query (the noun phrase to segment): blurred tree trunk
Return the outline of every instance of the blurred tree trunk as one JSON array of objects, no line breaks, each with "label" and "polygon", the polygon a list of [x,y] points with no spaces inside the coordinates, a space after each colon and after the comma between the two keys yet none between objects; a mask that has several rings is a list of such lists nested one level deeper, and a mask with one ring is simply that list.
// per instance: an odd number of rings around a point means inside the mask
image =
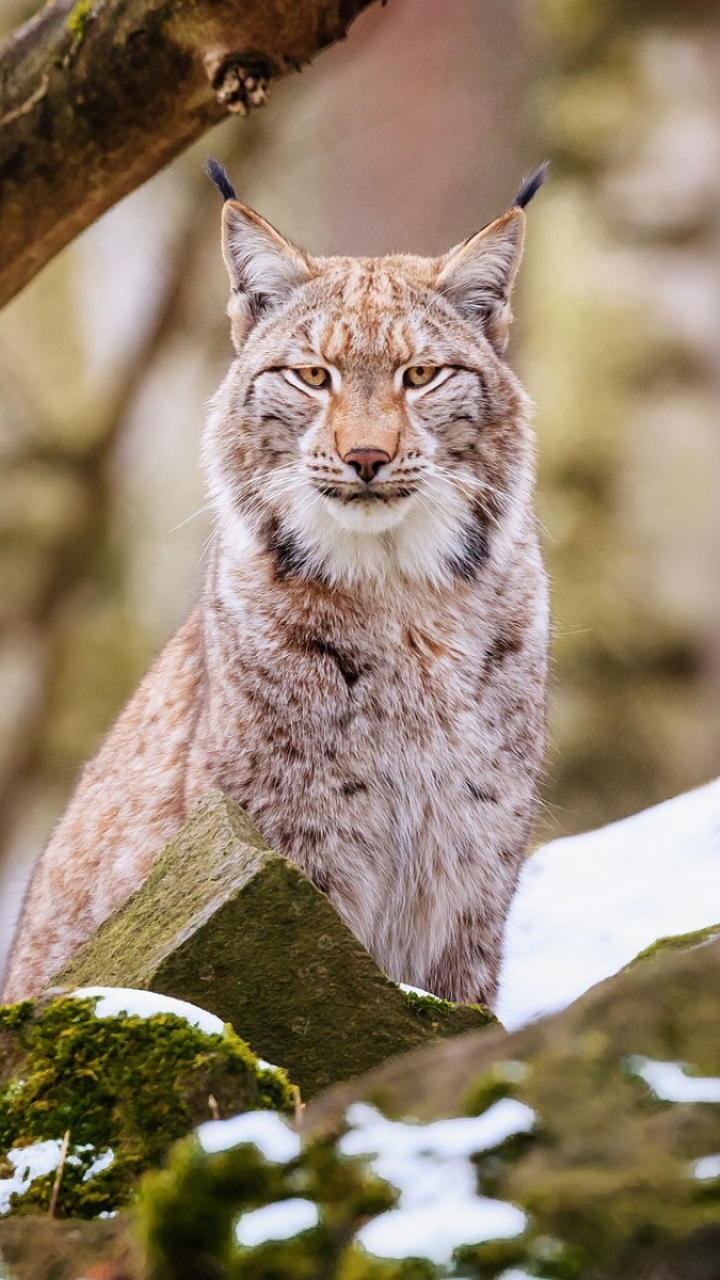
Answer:
[{"label": "blurred tree trunk", "polygon": [[351,22],[372,0],[271,0],[85,0],[53,0],[0,47],[0,307],[13,297],[58,251],[115,202],[142,183],[231,110],[241,114],[264,101],[269,83],[302,65],[324,47],[344,37]]},{"label": "blurred tree trunk", "polygon": [[720,633],[719,558],[720,439],[717,430],[720,375],[720,17],[716,4],[697,0],[684,6],[617,1],[590,7],[581,0],[543,0],[539,13],[545,61],[538,115],[553,163],[552,177],[534,211],[525,275],[528,317],[524,370],[539,409],[541,515],[551,534],[546,550],[554,590],[555,674],[547,796],[561,829],[569,832],[623,816],[715,776],[720,768]]}]

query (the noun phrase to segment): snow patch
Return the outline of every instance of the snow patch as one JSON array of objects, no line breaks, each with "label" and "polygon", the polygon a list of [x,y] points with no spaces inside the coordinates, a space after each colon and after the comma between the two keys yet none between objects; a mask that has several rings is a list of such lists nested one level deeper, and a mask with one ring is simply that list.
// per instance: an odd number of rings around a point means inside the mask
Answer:
[{"label": "snow patch", "polygon": [[21,1149],[10,1149],[7,1154],[7,1160],[14,1166],[15,1172],[11,1177],[0,1180],[0,1214],[8,1213],[10,1206],[10,1198],[14,1192],[24,1194],[34,1180],[56,1170],[59,1163],[62,1144],[61,1140],[45,1140]]},{"label": "snow patch", "polygon": [[525,1214],[514,1205],[477,1194],[477,1174],[469,1157],[480,1151],[492,1149],[514,1134],[531,1131],[537,1119],[532,1109],[512,1099],[502,1099],[478,1117],[441,1120],[425,1125],[387,1120],[373,1107],[359,1103],[350,1106],[345,1116],[352,1128],[338,1142],[343,1155],[368,1157],[373,1172],[397,1188],[400,1193],[398,1207],[371,1220],[357,1233],[357,1241],[373,1254],[388,1258],[423,1257],[437,1263],[449,1263],[454,1249],[460,1245],[520,1235],[528,1222]]},{"label": "snow patch", "polygon": [[145,1019],[158,1014],[174,1014],[209,1035],[223,1035],[224,1025],[220,1018],[188,1002],[165,995],[142,990],[120,988],[88,987],[72,991],[71,996],[79,999],[96,998],[95,1012],[97,1017],[137,1016]]},{"label": "snow patch", "polygon": [[702,1180],[712,1180],[720,1178],[720,1154],[714,1154],[702,1158],[696,1161],[692,1168],[692,1175],[695,1179]]},{"label": "snow patch", "polygon": [[[114,1151],[109,1147],[105,1152],[101,1153],[92,1163],[83,1175],[83,1182],[86,1182],[109,1167],[114,1162]],[[78,1147],[78,1151],[83,1149]]]},{"label": "snow patch", "polygon": [[720,1078],[691,1076],[686,1074],[687,1064],[681,1063],[657,1061],[638,1055],[627,1059],[625,1064],[628,1071],[642,1079],[651,1089],[659,1100],[677,1103],[703,1103],[720,1104]]},{"label": "snow patch", "polygon": [[[20,1148],[11,1148],[7,1153],[6,1159],[14,1168],[13,1176],[0,1180],[0,1216],[9,1213],[11,1196],[15,1193],[23,1195],[37,1178],[55,1172],[59,1164],[62,1145],[62,1140],[48,1139]],[[114,1152],[109,1149],[95,1158],[83,1176],[83,1182],[88,1181],[109,1166],[114,1159]],[[88,1152],[94,1151],[92,1145],[86,1144],[69,1151],[65,1163],[69,1165],[80,1165]]]},{"label": "snow patch", "polygon": [[506,954],[496,1015],[510,1031],[534,1019],[567,1006],[590,987],[617,972],[660,937],[688,933],[720,923],[720,780],[591,833],[556,840],[537,850],[526,863],[509,916],[506,932]]},{"label": "snow patch", "polygon": [[318,1225],[319,1217],[318,1205],[308,1200],[297,1197],[265,1206],[242,1215],[236,1227],[235,1236],[237,1243],[246,1247],[254,1247],[268,1241],[283,1240],[291,1238]]},{"label": "snow patch", "polygon": [[402,991],[433,1000],[443,1004],[442,998],[432,993],[418,987],[409,984],[399,983],[398,985]]},{"label": "snow patch", "polygon": [[254,1144],[268,1162],[281,1164],[297,1158],[301,1149],[300,1137],[276,1113],[269,1111],[258,1111],[246,1113],[224,1120],[206,1122],[196,1129],[196,1134],[206,1154],[213,1154],[245,1144]]}]

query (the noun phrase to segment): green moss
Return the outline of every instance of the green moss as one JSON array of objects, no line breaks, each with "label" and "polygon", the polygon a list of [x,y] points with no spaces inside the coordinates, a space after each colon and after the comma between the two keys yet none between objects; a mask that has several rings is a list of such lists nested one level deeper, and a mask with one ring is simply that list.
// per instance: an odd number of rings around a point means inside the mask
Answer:
[{"label": "green moss", "polygon": [[72,53],[75,53],[80,47],[85,37],[88,25],[94,17],[93,10],[94,0],[78,0],[67,17],[66,26],[73,39]]},{"label": "green moss", "polygon": [[685,951],[702,946],[714,941],[720,937],[720,923],[697,931],[681,935],[670,935],[659,939],[639,953],[626,969],[664,953],[675,951]]},{"label": "green moss", "polygon": [[[220,1035],[208,1035],[174,1015],[95,1017],[93,999],[78,1000],[64,997],[34,1008],[31,1002],[0,1009],[0,1029],[4,1029],[3,1056],[14,1068],[0,1091],[0,1158],[13,1148],[20,1148],[70,1133],[70,1155],[62,1176],[60,1206],[63,1216],[93,1217],[127,1203],[140,1175],[160,1163],[172,1142],[209,1117],[208,1098],[212,1093],[221,1116],[257,1108],[292,1109],[292,1089],[284,1072],[259,1069],[253,1052],[229,1027]],[[14,1195],[11,1212],[33,1213],[47,1208],[54,1178],[54,1172],[34,1180],[22,1196]],[[94,1160],[110,1150],[115,1155],[108,1168],[84,1180]]]},{"label": "green moss", "polygon": [[494,1064],[471,1084],[465,1096],[464,1110],[467,1115],[472,1117],[481,1115],[494,1103],[504,1098],[514,1096],[520,1083],[528,1075],[528,1067],[523,1062],[509,1061],[501,1061]]},{"label": "green moss", "polygon": [[427,1260],[419,1259],[385,1260],[368,1256],[365,1252],[351,1246],[343,1259],[337,1274],[339,1280],[438,1280],[438,1268]]},{"label": "green moss", "polygon": [[423,994],[413,991],[405,990],[404,994],[407,1005],[429,1022],[443,1014],[449,1014],[454,1007],[453,1003],[430,993]]},{"label": "green moss", "polygon": [[493,1280],[505,1270],[522,1264],[527,1261],[527,1252],[522,1240],[502,1240],[487,1242],[477,1245],[462,1246],[457,1252],[457,1259],[467,1274],[478,1277],[478,1280]]},{"label": "green moss", "polygon": [[[369,1258],[351,1240],[364,1221],[395,1206],[398,1194],[382,1180],[369,1174],[363,1161],[343,1156],[332,1138],[308,1141],[298,1158],[283,1164],[268,1164],[254,1146],[246,1145],[208,1156],[194,1138],[177,1144],[164,1171],[147,1175],[139,1195],[138,1227],[148,1266],[149,1280],[195,1280],[199,1274],[225,1275],[229,1280],[317,1280],[320,1276],[342,1280],[433,1280],[438,1271],[430,1264],[410,1262],[388,1263]],[[318,1205],[318,1224],[286,1241],[268,1241],[252,1248],[237,1245],[233,1228],[242,1214],[258,1207],[298,1195]]]},{"label": "green moss", "polygon": [[500,1027],[497,1017],[488,1009],[478,1004],[456,1004],[431,994],[423,995],[406,990],[404,994],[407,1005],[417,1020],[432,1036],[441,1037],[459,1034],[465,1031],[480,1029],[484,1027]]}]

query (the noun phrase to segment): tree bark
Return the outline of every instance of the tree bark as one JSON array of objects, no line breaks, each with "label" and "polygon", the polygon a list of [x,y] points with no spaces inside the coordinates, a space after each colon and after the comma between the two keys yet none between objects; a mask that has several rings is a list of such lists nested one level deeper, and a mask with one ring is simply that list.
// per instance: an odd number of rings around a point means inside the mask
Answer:
[{"label": "tree bark", "polygon": [[0,307],[10,300],[54,255],[103,212],[158,171],[192,141],[231,112],[245,115],[251,106],[261,104],[272,81],[307,62],[319,50],[344,37],[351,22],[373,0],[53,0],[0,47]]}]

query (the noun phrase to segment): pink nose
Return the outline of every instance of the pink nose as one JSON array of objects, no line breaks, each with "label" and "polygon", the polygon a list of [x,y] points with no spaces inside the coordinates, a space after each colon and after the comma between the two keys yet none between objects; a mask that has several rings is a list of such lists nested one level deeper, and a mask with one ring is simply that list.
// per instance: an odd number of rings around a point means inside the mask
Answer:
[{"label": "pink nose", "polygon": [[357,447],[351,449],[343,456],[342,461],[354,468],[357,473],[364,482],[369,483],[375,478],[381,466],[391,462],[390,455],[385,451],[370,447]]}]

